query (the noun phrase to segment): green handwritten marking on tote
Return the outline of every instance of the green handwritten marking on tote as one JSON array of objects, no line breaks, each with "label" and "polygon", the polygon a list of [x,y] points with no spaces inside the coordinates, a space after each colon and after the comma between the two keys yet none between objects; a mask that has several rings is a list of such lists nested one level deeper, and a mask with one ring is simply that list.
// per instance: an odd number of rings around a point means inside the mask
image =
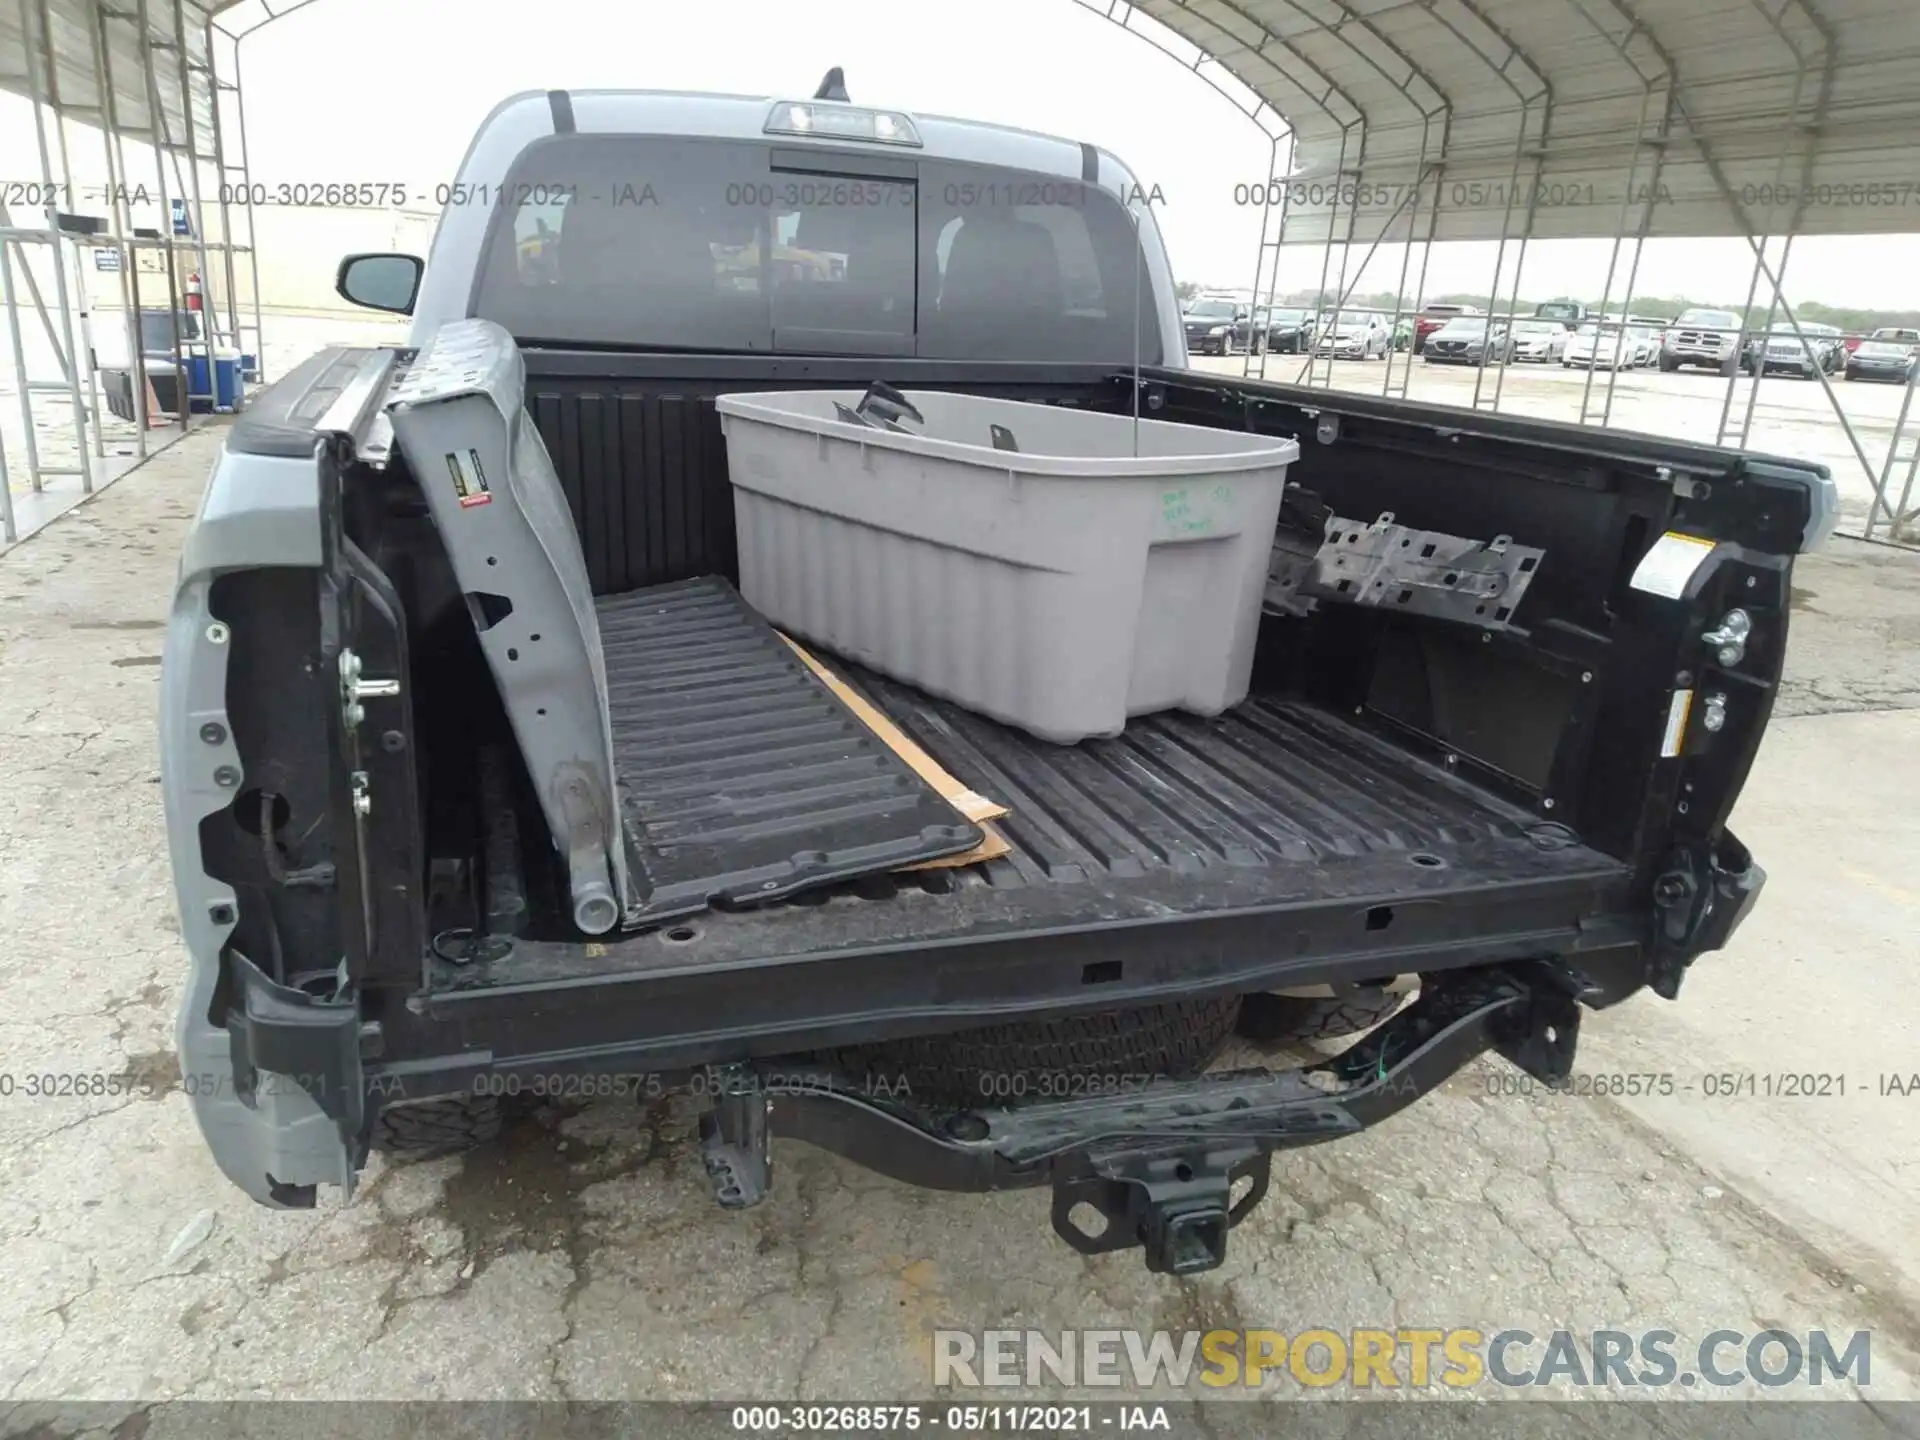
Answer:
[{"label": "green handwritten marking on tote", "polygon": [[[1210,511],[1197,510],[1186,487],[1163,491],[1161,499],[1163,522],[1169,530],[1182,534],[1204,534],[1214,532],[1216,519]],[[1218,490],[1227,488],[1230,499],[1231,488],[1216,486],[1214,498],[1218,499]]]}]

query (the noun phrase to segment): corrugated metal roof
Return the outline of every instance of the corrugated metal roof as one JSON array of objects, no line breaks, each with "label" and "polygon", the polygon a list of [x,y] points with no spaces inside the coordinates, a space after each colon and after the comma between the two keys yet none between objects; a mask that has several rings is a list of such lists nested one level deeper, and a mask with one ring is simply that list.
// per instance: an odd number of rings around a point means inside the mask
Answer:
[{"label": "corrugated metal roof", "polygon": [[[1920,0],[1138,0],[1112,0],[1109,18],[1148,15],[1248,88],[1295,141],[1286,240],[1541,237],[1884,233],[1920,230]],[[99,41],[104,32],[115,109],[122,131],[144,138],[154,122],[136,40],[142,0],[86,0],[0,0],[0,87],[23,92],[44,16],[60,103],[89,120],[101,113]],[[154,78],[167,144],[193,148],[211,157],[214,100],[206,21],[244,0],[145,0],[146,25],[162,47],[184,36],[189,66],[185,97],[172,51],[157,53]]]},{"label": "corrugated metal roof", "polygon": [[[1211,57],[1265,100],[1295,138],[1286,240],[1483,240],[1523,234],[1547,237],[1898,233],[1920,229],[1920,5],[1914,0],[1140,0],[1134,8]],[[1129,7],[1115,3],[1109,15],[1125,24]]]},{"label": "corrugated metal roof", "polygon": [[[87,124],[105,124],[103,96],[110,88],[117,127],[126,136],[147,142],[154,127],[150,93],[156,95],[163,123],[161,141],[183,155],[189,147],[206,158],[213,158],[214,82],[210,65],[208,23],[211,14],[230,7],[231,0],[111,0],[0,0],[0,89],[31,94],[30,76],[39,71],[38,91]],[[138,40],[143,17],[154,46],[151,93]],[[185,84],[175,46],[184,41]]]}]

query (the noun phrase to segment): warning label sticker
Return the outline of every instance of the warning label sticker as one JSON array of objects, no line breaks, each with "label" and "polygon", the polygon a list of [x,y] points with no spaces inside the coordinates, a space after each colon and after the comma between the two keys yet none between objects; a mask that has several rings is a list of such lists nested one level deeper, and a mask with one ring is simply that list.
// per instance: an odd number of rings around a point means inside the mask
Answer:
[{"label": "warning label sticker", "polygon": [[1663,758],[1671,758],[1679,756],[1683,747],[1694,694],[1692,688],[1674,690],[1671,698],[1662,743],[1661,754]]},{"label": "warning label sticker", "polygon": [[477,452],[469,449],[464,456],[457,452],[447,452],[445,457],[460,506],[469,508],[490,503],[492,497]]},{"label": "warning label sticker", "polygon": [[1678,599],[1682,597],[1690,580],[1715,547],[1715,541],[1676,532],[1667,532],[1660,537],[1639,563],[1631,579],[1631,588],[1669,599]]}]

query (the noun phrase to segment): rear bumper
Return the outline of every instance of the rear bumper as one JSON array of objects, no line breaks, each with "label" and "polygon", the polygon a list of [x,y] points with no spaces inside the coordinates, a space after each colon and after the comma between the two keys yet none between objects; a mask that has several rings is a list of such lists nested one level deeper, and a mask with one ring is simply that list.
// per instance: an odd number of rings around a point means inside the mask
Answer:
[{"label": "rear bumper", "polygon": [[[1615,1004],[1649,983],[1671,995],[1692,958],[1723,945],[1751,910],[1766,877],[1733,842],[1710,867],[1660,877],[1657,944],[1648,950],[1646,914],[1609,913],[1601,895],[1515,895],[1502,913],[1439,904],[1402,906],[1409,928],[1392,948],[1354,954],[1351,931],[1378,908],[1331,917],[1234,915],[1204,936],[1163,926],[1000,947],[933,947],[912,955],[834,957],[831,966],[778,964],[718,975],[664,974],[481,995],[411,995],[376,1021],[362,1004],[324,1001],[280,985],[234,955],[232,992],[218,1029],[208,1025],[213,956],[199,951],[180,1030],[197,1118],[224,1171],[258,1201],[283,1208],[315,1205],[317,1181],[351,1192],[379,1109],[402,1100],[466,1094],[532,1094],[639,1099],[688,1088],[712,1100],[702,1124],[704,1158],[721,1205],[740,1209],[766,1196],[774,1178],[771,1137],[805,1141],[910,1185],[964,1193],[1050,1186],[1055,1232],[1083,1254],[1139,1247],[1150,1270],[1188,1275],[1222,1264],[1231,1231],[1265,1196],[1272,1152],[1350,1137],[1399,1113],[1490,1050],[1550,1087],[1571,1073],[1582,1009]],[[1117,962],[1127,979],[1101,989],[1104,1006],[1375,976],[1385,967],[1422,973],[1416,1002],[1342,1056],[1295,1069],[1254,1069],[1183,1080],[1118,1076],[1115,1090],[990,1108],[937,1107],[794,1058],[870,1039],[1086,1010],[1086,969]],[[1277,948],[1347,948],[1348,963],[1275,964]],[[924,987],[918,1015],[889,1010],[905,984]],[[1072,1217],[1084,1205],[1106,1217],[1099,1235],[1082,1230]],[[522,1079],[585,1082],[543,1090]]]},{"label": "rear bumper", "polygon": [[[1643,987],[1649,974],[1645,911],[1626,915],[1596,875],[1510,887],[1502,899],[1400,905],[1391,949],[1355,943],[1369,908],[1346,901],[1314,915],[1231,914],[1166,924],[814,957],[711,972],[641,973],[499,988],[325,1002],[279,984],[237,956],[228,960],[235,987],[219,1028],[206,1026],[209,997],[196,991],[182,1015],[184,1060],[197,1081],[196,1115],[226,1174],[262,1204],[310,1208],[322,1183],[351,1194],[381,1108],[472,1094],[655,1097],[716,1066],[794,1069],[794,1057],[867,1042],[1183,999],[1322,983],[1365,983],[1387,972],[1422,973],[1432,994],[1458,994],[1498,968],[1550,954],[1566,956],[1595,980],[1588,1003],[1607,1006]],[[1063,1146],[1039,1173],[1026,1149],[983,1160],[974,1146],[925,1152],[929,1159],[887,1160],[900,1108],[845,1086],[775,1130],[818,1143],[917,1184],[961,1190],[1047,1183],[1069,1172],[1068,1154],[1117,1136],[1158,1134],[1159,1112],[1148,1109],[1123,1125],[1108,1111],[1060,1110]],[[1336,1138],[1362,1126],[1344,1119],[1315,1123],[1312,1141]],[[908,1115],[908,1129],[940,1136],[948,1117]],[[1108,967],[1121,973],[1092,996],[1086,986]],[[219,963],[209,952],[196,973],[210,975]],[[1305,1101],[1306,1096],[1283,1088],[1268,1098]],[[849,1125],[868,1137],[836,1142]],[[1152,1091],[1185,1103],[1185,1089]]]}]

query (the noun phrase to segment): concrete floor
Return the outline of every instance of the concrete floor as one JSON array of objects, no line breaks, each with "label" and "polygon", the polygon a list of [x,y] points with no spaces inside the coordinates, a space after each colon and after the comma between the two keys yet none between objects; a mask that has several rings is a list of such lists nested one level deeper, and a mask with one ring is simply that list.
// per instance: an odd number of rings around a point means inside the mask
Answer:
[{"label": "concrete floor", "polygon": [[[32,434],[41,465],[77,473],[44,476],[40,490],[32,488],[27,449],[27,420],[10,356],[0,356],[0,458],[6,462],[16,541],[10,542],[0,525],[0,553],[87,500],[87,483],[78,472],[80,454],[70,401],[64,393],[38,392],[32,398]],[[398,343],[404,339],[405,323],[371,315],[341,313],[326,315],[269,314],[264,325],[263,359],[268,377],[280,376],[302,359],[327,345]],[[136,426],[109,413],[103,395],[97,407],[98,446],[89,435],[88,454],[93,490],[105,489],[141,464]],[[28,373],[43,379],[58,373],[59,362],[37,325],[27,325],[21,337],[29,353]],[[149,429],[147,447],[150,454],[181,439],[184,433],[176,423],[164,423]],[[118,343],[102,364],[124,364],[125,343],[112,312],[105,312],[109,335]],[[194,428],[212,422],[206,417],[194,416]]]},{"label": "concrete floor", "polygon": [[[1789,686],[1735,822],[1774,880],[1734,948],[1698,966],[1676,1006],[1647,998],[1590,1022],[1585,1067],[1675,1073],[1845,1071],[1846,1099],[1621,1101],[1494,1094],[1492,1062],[1362,1138],[1281,1158],[1271,1199],[1236,1232],[1226,1269],[1185,1282],[1148,1275],[1131,1254],[1084,1261],[1050,1237],[1044,1196],[953,1197],[914,1192],[797,1145],[780,1150],[776,1195],[759,1209],[731,1217],[713,1207],[682,1110],[611,1105],[524,1120],[497,1146],[465,1158],[370,1168],[357,1201],[300,1214],[255,1208],[216,1173],[180,1092],[0,1102],[0,1434],[20,1433],[46,1402],[87,1398],[144,1404],[176,1397],[875,1398],[927,1395],[932,1328],[1431,1326],[1668,1328],[1694,1340],[1715,1329],[1873,1330],[1872,1399],[1920,1398],[1920,1256],[1911,1242],[1920,1100],[1872,1094],[1877,1075],[1920,1068],[1909,959],[1919,835],[1920,561],[1848,542],[1800,566]],[[160,638],[178,546],[217,437],[197,435],[0,559],[0,1070],[171,1077],[170,1028],[183,968],[164,853],[154,728]],[[1556,1408],[1527,1434],[1587,1434],[1586,1421]]]}]

